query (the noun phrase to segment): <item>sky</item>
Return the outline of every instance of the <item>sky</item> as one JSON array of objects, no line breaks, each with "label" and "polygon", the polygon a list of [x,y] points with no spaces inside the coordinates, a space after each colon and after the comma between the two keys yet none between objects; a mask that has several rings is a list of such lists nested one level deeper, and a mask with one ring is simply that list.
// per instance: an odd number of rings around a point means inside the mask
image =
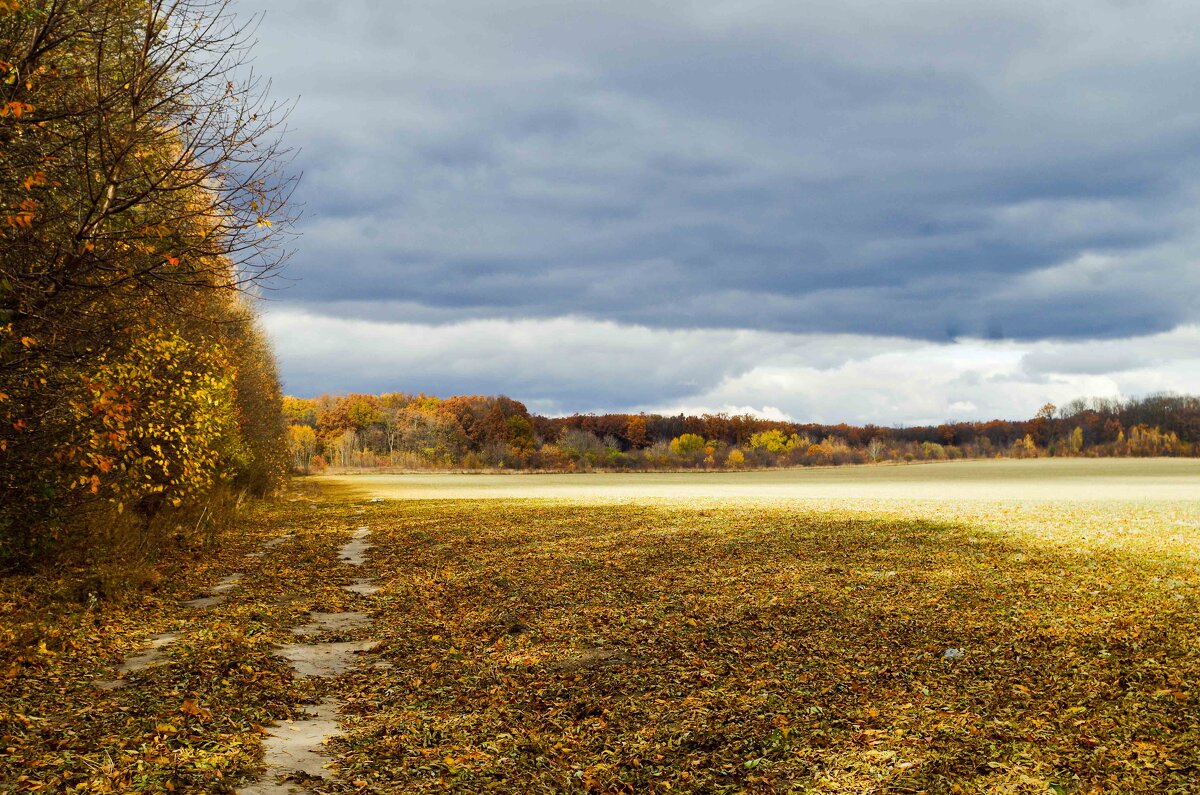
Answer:
[{"label": "sky", "polygon": [[507,394],[541,413],[624,411],[747,412],[802,421],[902,424],[1031,416],[1044,402],[1200,388],[1200,3],[1145,0],[996,0],[984,4],[949,0],[633,0],[392,2],[387,0],[238,0],[239,14],[261,13],[255,68],[273,79],[276,98],[298,97],[288,141],[298,149],[300,236],[285,275],[265,291],[264,316],[289,394],[401,391],[437,394]]}]

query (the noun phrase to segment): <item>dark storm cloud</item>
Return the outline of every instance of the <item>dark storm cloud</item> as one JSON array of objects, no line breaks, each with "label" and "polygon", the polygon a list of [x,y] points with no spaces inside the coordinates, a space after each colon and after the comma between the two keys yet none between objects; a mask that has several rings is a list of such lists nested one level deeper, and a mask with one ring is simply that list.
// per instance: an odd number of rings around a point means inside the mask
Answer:
[{"label": "dark storm cloud", "polygon": [[1200,23],[1200,5],[1178,2],[896,2],[609,2],[268,3],[257,0],[244,9],[266,8],[257,67],[276,78],[277,93],[302,95],[293,126],[303,168],[304,236],[289,273],[300,280],[277,298],[312,313],[425,323],[570,316],[663,328],[750,328],[779,332],[878,334],[927,339],[1120,337],[1164,331],[1200,319],[1197,214],[1200,180],[1200,44],[1190,32]]}]

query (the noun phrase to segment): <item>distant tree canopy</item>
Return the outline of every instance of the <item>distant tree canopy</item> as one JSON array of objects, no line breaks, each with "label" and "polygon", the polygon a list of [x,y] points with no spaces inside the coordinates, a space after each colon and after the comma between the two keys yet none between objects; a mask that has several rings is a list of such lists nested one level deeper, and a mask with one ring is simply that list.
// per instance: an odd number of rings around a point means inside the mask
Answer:
[{"label": "distant tree canopy", "polygon": [[269,491],[286,465],[279,388],[272,356],[242,291],[279,267],[292,180],[283,174],[286,153],[279,144],[280,109],[268,103],[261,84],[245,69],[248,35],[221,0],[10,0],[0,3],[0,489],[0,563],[19,563],[98,527],[116,525],[107,511],[148,526],[166,512],[206,506],[221,487]]},{"label": "distant tree canopy", "polygon": [[284,399],[285,420],[291,425],[291,456],[295,470],[305,471],[327,467],[479,468],[493,467],[573,470],[603,468],[731,468],[992,457],[1079,456],[1188,456],[1200,454],[1200,398],[1162,395],[1127,401],[1076,401],[1061,409],[1044,405],[1030,421],[997,420],[902,428],[782,422],[745,415],[666,416],[641,414],[578,415],[554,418],[531,415],[523,404],[506,397],[460,396],[442,399],[419,393]]}]

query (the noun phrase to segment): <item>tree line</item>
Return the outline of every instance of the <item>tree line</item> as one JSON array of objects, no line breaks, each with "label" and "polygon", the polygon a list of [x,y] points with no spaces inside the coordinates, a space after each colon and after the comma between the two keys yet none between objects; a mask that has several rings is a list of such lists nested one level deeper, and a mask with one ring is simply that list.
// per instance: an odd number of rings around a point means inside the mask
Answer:
[{"label": "tree line", "polygon": [[769,420],[749,415],[588,414],[553,418],[530,414],[524,404],[506,397],[458,396],[445,399],[422,394],[390,393],[284,399],[291,467],[301,473],[328,468],[387,467],[410,469],[524,469],[566,471],[613,469],[737,468],[829,465],[1003,457],[1078,456],[1192,456],[1200,454],[1200,397],[1161,395],[1125,400],[1106,399],[1078,400],[1059,408],[1047,403],[1031,419],[949,423],[933,426],[903,427],[832,425]]},{"label": "tree line", "polygon": [[113,545],[148,555],[161,540],[213,529],[240,494],[269,492],[287,471],[280,388],[271,352],[247,293],[282,264],[292,182],[280,134],[286,109],[270,103],[267,87],[247,66],[251,33],[222,0],[0,0],[0,490],[0,566],[19,566],[70,549],[86,552]]}]

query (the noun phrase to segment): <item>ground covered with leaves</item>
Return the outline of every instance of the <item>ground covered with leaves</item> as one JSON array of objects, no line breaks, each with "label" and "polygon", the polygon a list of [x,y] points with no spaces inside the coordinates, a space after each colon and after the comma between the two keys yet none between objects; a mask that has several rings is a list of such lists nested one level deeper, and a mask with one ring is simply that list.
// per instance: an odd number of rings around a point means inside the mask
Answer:
[{"label": "ground covered with leaves", "polygon": [[390,503],[376,520],[377,572],[384,584],[375,629],[394,668],[360,681],[354,731],[339,744],[347,770],[384,791],[559,791],[1098,792],[1189,792],[1200,776],[1199,650],[1196,514],[1180,508],[1135,506],[978,507],[965,523],[918,507],[833,510],[746,504],[589,506],[512,502]]},{"label": "ground covered with leaves", "polygon": [[[49,578],[5,582],[0,707],[0,791],[227,791],[258,768],[260,727],[291,717],[323,694],[343,700],[345,735],[330,743],[336,760],[320,792],[996,792],[1195,792],[1200,778],[1200,511],[1195,503],[999,504],[944,505],[633,501],[578,503],[535,500],[368,502],[352,494],[325,490],[259,510],[249,537],[228,545],[204,565],[165,572],[162,587],[123,606],[64,601]],[[298,680],[272,651],[309,610],[370,612],[377,646],[354,672],[319,684]],[[120,691],[97,691],[89,684],[148,633],[174,629],[183,635],[165,665],[137,675]],[[235,567],[248,575],[228,602],[198,616],[177,603]],[[337,547],[361,523],[372,527],[367,565],[354,573],[336,560]],[[373,576],[382,590],[366,598],[339,588],[355,576]],[[286,530],[296,535],[247,565],[243,553]]]},{"label": "ground covered with leaves", "polygon": [[[38,575],[0,577],[0,792],[230,792],[239,777],[255,777],[260,769],[262,727],[300,715],[326,684],[294,678],[290,666],[274,654],[276,644],[294,640],[287,628],[302,622],[308,611],[349,609],[355,599],[336,585],[348,576],[336,559],[338,546],[353,530],[346,505],[294,493],[277,502],[252,506],[241,518],[244,530],[210,548],[177,550],[145,576],[142,589],[103,595],[111,576],[98,579],[95,569],[56,568]],[[115,678],[115,664],[142,651],[147,635],[175,631],[180,639],[165,653],[163,664],[126,676],[126,686],[112,691],[97,686]],[[222,575],[241,570],[247,575],[223,604],[205,609],[187,608],[181,601],[204,594]],[[293,536],[256,559],[246,557],[267,542],[289,533]]]}]

